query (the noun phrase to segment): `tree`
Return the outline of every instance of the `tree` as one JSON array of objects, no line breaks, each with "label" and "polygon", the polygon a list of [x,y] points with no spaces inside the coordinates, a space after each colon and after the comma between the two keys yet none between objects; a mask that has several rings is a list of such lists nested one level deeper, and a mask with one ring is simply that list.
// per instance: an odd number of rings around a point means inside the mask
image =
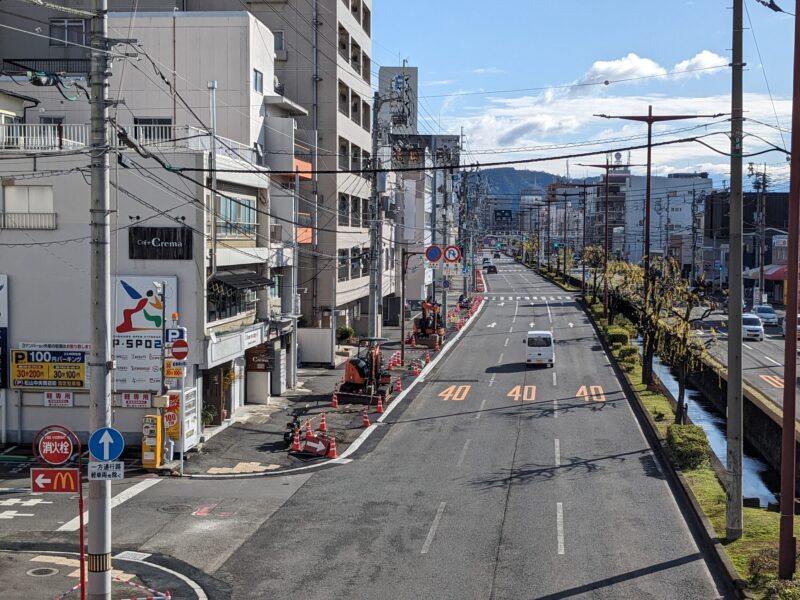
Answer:
[{"label": "tree", "polygon": [[676,303],[676,297],[682,281],[680,273],[680,267],[674,259],[670,257],[666,258],[658,256],[651,259],[648,273],[643,274],[648,279],[647,294],[638,296],[641,300],[639,327],[642,335],[643,343],[642,383],[648,385],[653,384],[653,360],[658,347],[659,339],[663,332],[662,321],[665,309],[673,307]]},{"label": "tree", "polygon": [[565,282],[570,269],[571,269],[574,264],[574,258],[572,249],[564,246],[558,248],[557,252],[556,271],[562,269]]},{"label": "tree", "polygon": [[523,244],[524,255],[524,259],[526,263],[532,263],[534,259],[538,254],[539,247],[538,246],[538,240],[533,237],[529,237]]},{"label": "tree", "polygon": [[602,245],[591,245],[583,248],[581,259],[584,265],[591,270],[592,276],[592,305],[597,301],[600,270],[604,267],[605,261],[605,251]]},{"label": "tree", "polygon": [[664,361],[677,369],[679,386],[675,419],[675,424],[685,424],[686,416],[685,390],[688,375],[698,369],[702,363],[701,359],[708,346],[716,341],[713,329],[710,337],[706,340],[701,339],[697,332],[696,325],[710,315],[714,308],[712,304],[702,305],[706,302],[705,291],[705,283],[702,277],[693,284],[686,280],[681,280],[675,290],[675,303],[669,309],[665,335],[661,336],[659,346],[659,354]]},{"label": "tree", "polygon": [[616,314],[621,310],[624,303],[636,308],[643,280],[642,267],[623,261],[609,261],[607,271],[603,277],[608,280],[609,299],[608,314],[608,323],[612,323]]}]

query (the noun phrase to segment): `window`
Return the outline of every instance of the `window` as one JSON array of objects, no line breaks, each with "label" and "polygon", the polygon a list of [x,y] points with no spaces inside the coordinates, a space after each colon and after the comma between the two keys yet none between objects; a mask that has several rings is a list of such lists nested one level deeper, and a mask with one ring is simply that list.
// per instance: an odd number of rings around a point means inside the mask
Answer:
[{"label": "window", "polygon": [[350,226],[355,227],[361,227],[361,198],[354,196],[351,199],[351,209]]},{"label": "window", "polygon": [[361,149],[354,144],[351,148],[351,159],[350,170],[355,171],[360,171],[362,167],[361,158]]},{"label": "window", "polygon": [[369,56],[364,52],[362,59],[362,69],[361,73],[362,77],[366,83],[371,83],[371,61]]},{"label": "window", "polygon": [[369,132],[371,131],[371,107],[369,103],[365,101],[362,101],[362,120],[361,124],[362,128]]},{"label": "window", "polygon": [[56,125],[63,124],[65,117],[63,116],[40,116],[39,119],[40,124],[52,125]]},{"label": "window", "polygon": [[256,69],[253,69],[253,84],[254,90],[258,93],[263,93],[263,73]]},{"label": "window", "polygon": [[0,213],[0,229],[56,229],[56,216],[54,212],[53,195],[53,186],[41,186],[11,185],[4,187],[4,195],[5,199],[4,212]]},{"label": "window", "polygon": [[74,44],[86,45],[87,40],[86,35],[88,29],[84,20],[80,19],[51,19],[49,25],[50,46],[66,46]]},{"label": "window", "polygon": [[349,226],[349,197],[345,194],[341,193],[339,194],[338,217],[338,224],[341,226]]},{"label": "window", "polygon": [[348,87],[342,81],[338,81],[338,108],[341,113],[349,117],[350,105],[349,107],[350,95],[350,91]]},{"label": "window", "polygon": [[338,249],[338,281],[347,281],[349,278],[349,249]]},{"label": "window", "polygon": [[240,237],[255,234],[257,225],[256,210],[256,203],[255,198],[220,196],[218,202],[218,208],[217,231],[218,235],[226,237]]},{"label": "window", "polygon": [[345,171],[349,170],[350,155],[349,157],[350,150],[350,146],[348,140],[340,137],[339,140],[339,158],[338,156],[339,169]]},{"label": "window", "polygon": [[141,143],[157,143],[172,140],[172,122],[171,118],[157,118],[143,117],[145,118],[134,117],[134,138]]},{"label": "window", "polygon": [[367,198],[362,201],[362,214],[361,227],[369,227],[370,219],[370,202]]},{"label": "window", "polygon": [[270,298],[275,299],[279,299],[283,283],[283,275],[278,275],[273,273],[272,277],[274,284],[268,288]]},{"label": "window", "polygon": [[361,98],[355,93],[351,93],[351,104],[350,115],[352,120],[357,124],[361,125]]},{"label": "window", "polygon": [[363,13],[362,16],[362,27],[365,32],[369,35],[371,34],[371,12],[365,4],[362,8]]},{"label": "window", "polygon": [[362,175],[366,178],[371,178],[372,174],[368,172],[373,168],[371,161],[371,156],[369,152],[363,150],[362,155],[362,167],[361,167],[364,172]]},{"label": "window", "polygon": [[350,37],[346,29],[341,25],[339,25],[338,30],[338,49],[340,54],[345,60],[349,60],[349,55]]},{"label": "window", "polygon": [[273,31],[274,39],[274,50],[277,52],[285,50],[284,32],[280,30],[276,30],[278,31]]},{"label": "window", "polygon": [[362,53],[361,48],[355,41],[351,41],[350,62],[353,69],[361,76],[361,64],[362,66],[361,57]]},{"label": "window", "polygon": [[538,336],[536,337],[532,336],[528,337],[527,344],[530,347],[550,347],[552,344],[552,340],[550,337]]},{"label": "window", "polygon": [[355,246],[350,249],[350,258],[351,256],[350,264],[351,278],[358,278],[361,268],[362,257],[363,253],[362,249],[358,246]]}]

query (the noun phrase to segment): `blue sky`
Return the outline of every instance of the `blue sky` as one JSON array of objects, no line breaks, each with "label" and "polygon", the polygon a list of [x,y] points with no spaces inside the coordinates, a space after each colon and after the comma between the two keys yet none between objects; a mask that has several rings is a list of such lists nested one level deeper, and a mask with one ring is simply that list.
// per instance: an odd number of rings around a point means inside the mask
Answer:
[{"label": "blue sky", "polygon": [[[729,0],[549,0],[496,0],[492,3],[444,0],[374,1],[373,57],[377,65],[398,65],[403,57],[419,69],[421,132],[458,133],[463,126],[467,139],[468,161],[491,161],[554,156],[600,148],[611,150],[644,142],[645,124],[596,118],[592,114],[645,114],[650,103],[655,114],[709,114],[730,112],[730,59],[732,16]],[[790,129],[794,17],[773,12],[754,0],[746,0],[744,47],[747,68],[744,75],[746,152],[760,151],[768,147],[760,138],[787,149],[791,139],[776,128]],[[708,170],[718,186],[729,177],[728,158],[696,143],[666,146],[653,151],[656,174],[692,170]],[[655,140],[709,134],[703,140],[721,152],[729,152],[728,125],[724,117],[673,122],[655,127]],[[783,153],[772,152],[750,159],[767,166],[777,187],[788,185],[788,164]],[[569,161],[571,176],[596,175],[576,163],[604,161],[603,156]],[[566,159],[535,164],[528,167],[566,174]],[[644,151],[632,151],[631,163],[645,162]],[[793,12],[795,2],[775,0],[780,7]]]}]

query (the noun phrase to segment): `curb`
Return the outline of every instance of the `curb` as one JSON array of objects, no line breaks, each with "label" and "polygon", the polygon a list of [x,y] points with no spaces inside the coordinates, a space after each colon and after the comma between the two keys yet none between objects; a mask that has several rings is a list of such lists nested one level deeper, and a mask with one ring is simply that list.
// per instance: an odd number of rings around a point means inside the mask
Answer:
[{"label": "curb", "polygon": [[478,308],[473,315],[448,343],[444,346],[433,360],[421,370],[420,375],[413,380],[389,405],[381,416],[355,439],[341,455],[334,459],[329,459],[310,465],[288,469],[283,469],[257,473],[223,474],[184,474],[182,479],[213,480],[263,478],[307,473],[322,469],[350,463],[353,459],[349,457],[356,452],[367,439],[385,420],[415,387],[419,383],[424,382],[426,377],[464,334],[472,325],[487,303],[485,296],[488,291],[488,286],[484,282],[485,288],[484,295]]}]

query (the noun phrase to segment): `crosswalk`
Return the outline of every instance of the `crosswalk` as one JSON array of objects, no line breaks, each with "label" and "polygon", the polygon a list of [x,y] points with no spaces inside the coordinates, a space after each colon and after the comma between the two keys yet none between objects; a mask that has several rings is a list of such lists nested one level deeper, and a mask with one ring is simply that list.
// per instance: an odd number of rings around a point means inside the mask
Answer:
[{"label": "crosswalk", "polygon": [[552,302],[568,302],[575,301],[575,298],[571,296],[551,296],[547,295],[537,296],[516,296],[512,295],[510,296],[502,295],[491,294],[484,296],[488,301],[509,302],[517,301]]}]

